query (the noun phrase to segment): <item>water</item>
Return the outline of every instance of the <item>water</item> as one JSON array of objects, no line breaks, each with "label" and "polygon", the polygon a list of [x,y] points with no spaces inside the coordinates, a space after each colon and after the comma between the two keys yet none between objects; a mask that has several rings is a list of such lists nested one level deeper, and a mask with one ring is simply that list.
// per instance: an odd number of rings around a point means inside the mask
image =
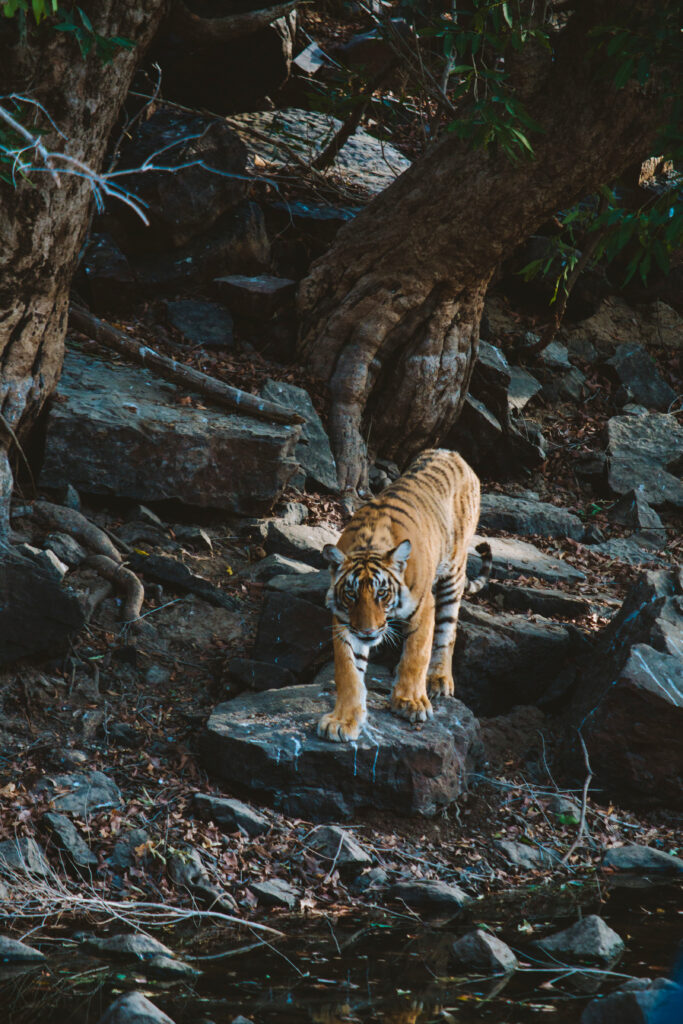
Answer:
[{"label": "water", "polygon": [[[676,888],[618,889],[601,903],[597,889],[568,886],[555,894],[542,887],[492,902],[478,901],[455,921],[416,922],[376,912],[375,918],[273,917],[270,923],[281,928],[289,938],[240,953],[236,951],[259,942],[261,937],[245,930],[238,938],[192,933],[194,953],[205,958],[191,961],[205,973],[190,983],[172,984],[145,979],[143,965],[138,969],[110,964],[71,950],[60,951],[58,941],[43,944],[50,968],[13,977],[0,974],[1,1019],[8,1024],[95,1024],[116,995],[137,986],[178,1024],[227,1023],[240,1013],[259,1024],[374,1022],[381,1024],[424,1024],[456,1018],[458,1023],[527,1024],[548,1013],[557,1024],[577,1024],[584,1005],[598,991],[611,991],[628,976],[665,976],[671,973],[681,935],[681,894]],[[530,945],[532,938],[575,922],[580,913],[600,913],[627,943],[627,951],[610,975],[540,968]],[[451,942],[474,925],[484,923],[515,949],[524,967],[509,980],[457,976],[448,959]],[[158,933],[157,937],[174,948],[191,937],[187,928],[185,934]]]}]

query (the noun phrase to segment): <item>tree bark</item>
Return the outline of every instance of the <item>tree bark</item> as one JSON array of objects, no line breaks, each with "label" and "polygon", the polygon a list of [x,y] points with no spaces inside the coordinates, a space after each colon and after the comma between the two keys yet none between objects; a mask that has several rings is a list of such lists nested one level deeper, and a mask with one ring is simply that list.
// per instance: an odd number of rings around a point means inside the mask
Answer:
[{"label": "tree bark", "polygon": [[[16,187],[0,181],[0,544],[8,538],[8,510],[11,481],[8,452],[13,436],[32,422],[56,384],[62,366],[69,288],[86,231],[93,192],[86,178],[60,174],[57,182],[47,171],[35,171],[28,181],[18,177]],[[28,42],[20,40],[16,22],[3,19],[0,28],[0,95],[21,94],[41,104],[64,135],[62,139],[39,110],[34,111],[36,127],[50,130],[40,136],[46,148],[65,152],[97,170],[101,170],[107,143],[141,53],[151,40],[168,0],[140,0],[135,4],[120,0],[85,0],[81,5],[97,33],[106,37],[121,36],[136,44],[132,50],[118,50],[111,63],[102,65],[93,48],[84,60],[72,34],[52,31],[49,25],[30,31]]]},{"label": "tree bark", "polygon": [[519,92],[543,132],[531,136],[535,157],[514,164],[494,148],[473,151],[451,132],[340,231],[332,248],[313,265],[298,294],[301,329],[298,352],[309,368],[328,381],[331,393],[330,431],[342,490],[367,485],[367,449],[405,463],[426,446],[437,443],[454,424],[464,401],[477,352],[479,323],[487,285],[499,262],[556,210],[591,192],[631,163],[645,157],[657,131],[658,118],[654,116],[655,92],[629,87],[615,93],[607,76],[599,77],[599,59],[585,58],[587,34],[592,24],[607,21],[606,4],[577,2],[577,12],[557,41],[553,56],[527,48],[507,62]]}]

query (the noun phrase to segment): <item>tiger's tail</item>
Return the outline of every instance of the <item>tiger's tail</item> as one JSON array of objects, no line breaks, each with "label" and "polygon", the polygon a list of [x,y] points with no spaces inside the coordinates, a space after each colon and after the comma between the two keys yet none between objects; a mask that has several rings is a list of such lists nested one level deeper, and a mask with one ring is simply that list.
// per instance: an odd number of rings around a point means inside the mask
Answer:
[{"label": "tiger's tail", "polygon": [[473,595],[479,592],[487,586],[492,567],[492,554],[490,546],[486,541],[476,546],[475,550],[480,554],[482,563],[480,574],[473,580],[467,579],[464,593],[468,595]]}]

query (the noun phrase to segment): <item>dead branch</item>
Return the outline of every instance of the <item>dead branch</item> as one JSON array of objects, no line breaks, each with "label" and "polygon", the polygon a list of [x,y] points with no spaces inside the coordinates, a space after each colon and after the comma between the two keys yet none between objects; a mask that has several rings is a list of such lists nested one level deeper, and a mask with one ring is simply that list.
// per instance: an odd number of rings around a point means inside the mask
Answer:
[{"label": "dead branch", "polygon": [[126,597],[122,612],[122,619],[126,622],[131,622],[139,619],[144,597],[144,588],[137,576],[130,570],[115,562],[110,558],[104,555],[95,555],[89,557],[84,564],[88,567],[93,569],[106,579],[112,582],[119,589],[123,591]]},{"label": "dead branch", "polygon": [[584,835],[587,834],[586,825],[587,798],[589,786],[593,776],[588,753],[584,739],[580,731],[578,733],[584,757],[584,762],[587,772],[583,787],[580,819],[576,838],[570,848],[561,860],[561,865],[566,865],[572,855],[578,847]]},{"label": "dead branch", "polygon": [[80,307],[72,305],[70,309],[70,325],[103,345],[146,367],[150,367],[162,377],[199,393],[228,409],[242,414],[269,421],[291,425],[304,423],[304,418],[293,410],[250,394],[173,360],[138,342],[133,338]]},{"label": "dead branch", "polygon": [[244,36],[266,27],[274,21],[287,14],[295,7],[298,0],[289,0],[260,9],[241,13],[230,14],[224,17],[209,18],[203,17],[189,10],[181,0],[175,0],[172,16],[173,27],[189,44],[207,44],[223,42]]},{"label": "dead branch", "polygon": [[112,542],[103,531],[78,511],[51,503],[47,501],[34,501],[33,506],[33,513],[39,521],[62,530],[82,542],[93,551],[106,557],[116,563],[121,563],[121,556]]}]

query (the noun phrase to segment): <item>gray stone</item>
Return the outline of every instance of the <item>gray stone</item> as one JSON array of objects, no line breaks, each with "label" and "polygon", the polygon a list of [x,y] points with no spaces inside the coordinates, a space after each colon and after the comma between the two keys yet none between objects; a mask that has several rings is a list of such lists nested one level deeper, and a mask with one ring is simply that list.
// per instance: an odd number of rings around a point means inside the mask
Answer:
[{"label": "gray stone", "polygon": [[191,980],[200,976],[202,972],[183,961],[160,954],[152,956],[150,960],[145,962],[144,969],[145,975],[165,980]]},{"label": "gray stone", "polygon": [[136,850],[146,846],[150,837],[145,829],[132,829],[115,843],[112,853],[108,859],[108,863],[116,870],[125,871],[135,862],[137,857]]},{"label": "gray stone", "polygon": [[329,440],[309,395],[304,389],[291,384],[268,380],[261,389],[262,396],[269,400],[292,408],[305,418],[301,438],[295,449],[294,455],[306,474],[308,489],[337,492],[338,488],[336,465],[331,449]]},{"label": "gray stone", "polygon": [[122,806],[122,797],[119,788],[108,776],[98,770],[87,773],[76,773],[47,776],[37,782],[34,788],[35,793],[45,794],[54,808],[58,811],[85,817],[98,813],[102,809]]},{"label": "gray stone", "polygon": [[533,397],[541,391],[542,385],[531,373],[519,367],[509,366],[510,382],[508,396],[510,410],[514,413],[518,413],[522,411]]},{"label": "gray stone", "polygon": [[679,876],[683,875],[683,859],[655,848],[634,844],[611,848],[605,854],[602,861],[602,866],[611,870],[634,873]]},{"label": "gray stone", "polygon": [[160,583],[174,592],[194,594],[213,606],[233,611],[239,608],[239,600],[233,595],[227,593],[204,578],[194,573],[179,559],[164,555],[149,555],[135,550],[127,559],[127,564],[130,569],[155,582]]},{"label": "gray stone", "polygon": [[371,865],[372,859],[369,854],[352,834],[347,830],[335,825],[319,826],[310,837],[307,842],[308,847],[314,850],[325,859],[327,870],[331,870],[332,864],[339,870],[340,874],[352,876]]},{"label": "gray stone", "polygon": [[391,887],[390,894],[394,899],[401,900],[410,907],[417,908],[428,913],[456,913],[471,901],[471,897],[466,894],[461,888],[453,884],[448,884],[440,880],[422,880],[416,879],[398,882]]},{"label": "gray stone", "polygon": [[221,349],[230,348],[233,344],[233,320],[229,311],[217,303],[188,299],[166,301],[166,313],[167,321],[180,332],[187,343],[193,346],[211,349]]},{"label": "gray stone", "polygon": [[336,544],[339,538],[338,532],[325,526],[287,525],[274,520],[268,523],[267,533],[264,544],[266,551],[270,554],[279,554],[305,562],[317,569],[328,568],[328,565],[322,553],[325,544]]},{"label": "gray stone", "polygon": [[189,542],[196,548],[204,549],[213,552],[213,542],[209,534],[203,528],[193,525],[177,524],[172,528],[177,540]]},{"label": "gray stone", "polygon": [[45,961],[45,956],[42,952],[19,941],[5,936],[0,936],[0,962],[5,964],[10,963],[36,963]]},{"label": "gray stone", "polygon": [[300,892],[283,880],[276,878],[262,882],[251,883],[249,887],[256,896],[261,904],[265,906],[281,906],[291,910],[295,909],[301,896]]},{"label": "gray stone", "polygon": [[219,218],[205,234],[196,237],[180,248],[138,254],[131,250],[129,258],[139,284],[149,293],[161,295],[175,294],[192,286],[206,288],[218,275],[239,272],[258,274],[268,269],[271,257],[269,241],[262,210],[257,203],[245,200]]},{"label": "gray stone", "polygon": [[624,951],[625,944],[618,934],[614,931],[598,915],[590,915],[568,928],[539,940],[535,941],[533,945],[544,952],[552,955],[553,959],[573,963],[611,963]]},{"label": "gray stone", "polygon": [[50,867],[40,846],[33,838],[26,837],[0,841],[0,874],[9,875],[16,873],[24,875],[35,875],[41,877],[47,877],[50,873]]},{"label": "gray stone", "polygon": [[683,1018],[683,988],[668,979],[659,978],[654,980],[646,979],[633,979],[615,991],[606,996],[601,996],[591,1001],[581,1015],[580,1024],[675,1024]]},{"label": "gray stone", "polygon": [[60,561],[71,568],[77,567],[84,561],[87,556],[87,552],[74,538],[69,535],[61,533],[51,533],[45,539],[44,545],[46,549],[52,551]]},{"label": "gray stone", "polygon": [[645,500],[641,490],[631,490],[623,495],[608,511],[608,518],[613,522],[637,530],[643,529],[648,530],[664,531],[662,520]]},{"label": "gray stone", "polygon": [[487,587],[495,605],[510,611],[530,611],[549,618],[557,616],[573,619],[582,617],[590,611],[590,602],[584,598],[576,597],[559,590],[537,589],[516,584],[507,584],[492,580]]},{"label": "gray stone", "polygon": [[289,525],[300,525],[307,522],[309,515],[309,509],[303,502],[285,502],[278,510],[277,517],[283,522]]},{"label": "gray stone", "polygon": [[385,869],[378,867],[365,871],[353,881],[352,886],[355,891],[362,893],[370,891],[378,891],[385,888],[388,880],[388,875]]},{"label": "gray stone", "polygon": [[174,1024],[173,1020],[159,1009],[141,993],[133,991],[120,996],[112,1003],[100,1018],[97,1024]]},{"label": "gray stone", "polygon": [[593,488],[595,492],[601,495],[605,491],[607,471],[607,456],[602,452],[594,452],[576,456],[575,473],[579,480]]},{"label": "gray stone", "polygon": [[507,944],[488,932],[477,929],[455,941],[451,947],[451,957],[456,963],[488,973],[510,973],[518,968],[518,959]]},{"label": "gray stone", "polygon": [[215,279],[214,284],[215,291],[227,304],[235,315],[258,320],[268,320],[293,302],[297,286],[296,281],[265,274],[255,276],[231,275]]},{"label": "gray stone", "polygon": [[546,537],[567,537],[580,541],[584,532],[584,525],[577,516],[559,507],[544,502],[534,501],[502,494],[482,494],[481,503],[480,525],[485,529],[502,530],[526,536],[537,534]]},{"label": "gray stone", "polygon": [[636,402],[647,408],[667,412],[677,395],[661,376],[652,359],[640,344],[623,344],[618,347],[613,357],[607,361],[607,365],[621,384],[626,387]]},{"label": "gray stone", "polygon": [[675,472],[668,467],[675,467],[683,449],[683,425],[679,424],[675,416],[655,412],[642,416],[619,416],[610,418],[607,425],[608,484],[613,494],[622,495],[634,490],[641,494],[644,500],[657,509],[668,504],[683,509],[683,481],[680,477],[680,470]]},{"label": "gray stone", "polygon": [[80,943],[84,948],[101,956],[114,959],[133,960],[146,960],[158,955],[174,958],[173,951],[151,936],[139,931],[115,935],[110,937],[101,937],[89,934],[83,934],[79,936]]},{"label": "gray stone", "polygon": [[30,560],[43,575],[58,582],[62,580],[68,570],[68,566],[62,563],[53,550],[42,550],[27,543],[20,543],[16,549],[18,554],[24,558]]},{"label": "gray stone", "polygon": [[543,349],[537,355],[538,362],[547,369],[555,371],[568,371],[572,368],[568,356],[568,350],[566,346],[557,341],[552,341]]},{"label": "gray stone", "polygon": [[331,584],[329,570],[318,570],[317,572],[298,575],[297,576],[289,575],[272,577],[266,584],[267,589],[283,592],[312,602],[321,606],[325,606],[325,599]]},{"label": "gray stone", "polygon": [[551,798],[549,805],[550,809],[561,825],[578,825],[580,821],[581,810],[576,801],[560,794],[557,794]]},{"label": "gray stone", "polygon": [[252,838],[270,830],[270,821],[262,814],[256,811],[248,805],[236,799],[219,797],[207,794],[195,793],[193,798],[196,811],[204,820],[211,820],[224,832],[231,833],[242,831]]},{"label": "gray stone", "polygon": [[501,423],[485,405],[471,394],[467,394],[459,419],[444,440],[443,445],[459,452],[476,471],[483,472],[493,452],[500,447],[504,432]]},{"label": "gray stone", "polygon": [[476,606],[465,604],[461,607],[453,664],[456,693],[476,714],[489,716],[506,712],[515,705],[534,703],[542,698],[557,673],[557,666],[570,658],[574,648],[574,638],[567,627],[554,622],[529,620],[525,615],[495,614]]},{"label": "gray stone", "polygon": [[87,869],[98,863],[97,857],[94,855],[76,827],[65,815],[54,812],[46,812],[42,820],[49,829],[61,850],[65,852],[68,858],[76,868]]},{"label": "gray stone", "polygon": [[524,871],[536,871],[540,869],[551,867],[561,859],[555,851],[551,851],[535,846],[512,840],[501,840],[496,842],[496,846],[511,864]]},{"label": "gray stone", "polygon": [[10,665],[20,658],[48,654],[55,655],[68,648],[73,637],[84,624],[85,616],[81,603],[74,592],[60,583],[32,562],[15,554],[0,558],[0,666]]},{"label": "gray stone", "polygon": [[389,712],[386,696],[368,692],[369,722],[358,741],[351,744],[334,743],[316,736],[317,721],[334,703],[333,685],[329,683],[272,690],[254,696],[244,695],[215,708],[200,741],[203,764],[216,778],[245,788],[257,798],[271,802],[283,813],[316,821],[342,820],[361,808],[375,808],[430,817],[456,800],[466,783],[467,774],[480,752],[477,723],[471,712],[457,700],[444,700],[434,704],[434,717],[417,730]]},{"label": "gray stone", "polygon": [[480,573],[481,559],[474,549],[477,545],[485,541],[490,545],[493,558],[492,577],[499,579],[514,579],[520,576],[529,576],[550,582],[578,582],[585,579],[584,573],[570,565],[566,560],[561,560],[546,554],[530,543],[513,538],[505,538],[485,537],[476,535],[473,539],[468,557],[467,570],[469,578],[474,578]]},{"label": "gray stone", "polygon": [[303,574],[315,574],[317,570],[311,564],[278,554],[271,554],[253,564],[248,571],[251,579],[261,582],[266,582],[272,578],[287,575],[297,576]]},{"label": "gray stone", "polygon": [[330,656],[332,648],[331,615],[327,610],[286,592],[269,591],[263,604],[254,651],[260,660],[288,670],[298,676],[311,673]]},{"label": "gray stone", "polygon": [[[118,169],[135,170],[164,150],[161,160],[164,166],[174,168],[173,173],[149,171],[130,174],[125,177],[126,186],[144,205],[149,227],[124,206],[116,213],[125,218],[128,237],[138,251],[141,247],[176,248],[202,234],[224,214],[242,200],[248,187],[244,178],[247,160],[247,149],[235,131],[221,118],[203,116],[160,105],[148,118],[137,124],[133,133],[124,140]],[[219,168],[221,173],[212,172],[211,167]]]},{"label": "gray stone", "polygon": [[649,410],[644,406],[633,403],[628,403],[622,407],[620,412],[624,415],[629,415],[636,416],[647,415]]},{"label": "gray stone", "polygon": [[234,913],[237,909],[237,905],[232,895],[214,883],[207,870],[198,851],[189,847],[183,849],[176,849],[171,855],[168,862],[168,869],[171,880],[175,885],[187,891],[193,896],[197,897],[209,904],[226,910],[230,913]]},{"label": "gray stone", "polygon": [[301,427],[272,424],[228,413],[216,406],[198,410],[173,402],[178,390],[145,369],[113,365],[70,351],[66,357],[57,396],[48,418],[45,458],[41,478],[43,486],[56,486],[70,478],[85,492],[152,501],[173,498],[194,506],[213,507],[240,514],[265,512],[280,495],[297,466],[293,453]]},{"label": "gray stone", "polygon": [[[268,111],[262,110],[230,116],[230,124],[239,132],[244,125],[243,138],[248,148],[268,165],[279,167],[291,163],[291,151],[295,152],[308,164],[320,153],[329,140],[341,127],[341,121],[327,114],[291,108]],[[326,173],[339,174],[348,185],[358,188],[368,196],[381,192],[410,165],[410,161],[393,146],[383,140],[378,140],[362,129],[357,129],[346,142]],[[258,135],[249,129],[257,129]]]},{"label": "gray stone", "polygon": [[228,670],[232,678],[243,687],[258,691],[273,689],[296,684],[298,680],[290,670],[270,662],[244,658],[232,658],[228,664]]},{"label": "gray stone", "polygon": [[573,367],[559,379],[558,384],[559,393],[562,398],[568,401],[578,402],[584,397],[586,376],[577,367]]},{"label": "gray stone", "polygon": [[630,537],[613,538],[593,546],[593,551],[611,559],[632,565],[662,564],[664,559],[657,555],[656,550],[665,543],[665,537],[661,538],[660,542],[652,544],[649,536],[645,534],[637,534]]},{"label": "gray stone", "polygon": [[597,360],[598,356],[597,348],[586,338],[579,335],[572,335],[565,338],[565,343],[570,361],[576,361],[582,363],[592,364]]}]

